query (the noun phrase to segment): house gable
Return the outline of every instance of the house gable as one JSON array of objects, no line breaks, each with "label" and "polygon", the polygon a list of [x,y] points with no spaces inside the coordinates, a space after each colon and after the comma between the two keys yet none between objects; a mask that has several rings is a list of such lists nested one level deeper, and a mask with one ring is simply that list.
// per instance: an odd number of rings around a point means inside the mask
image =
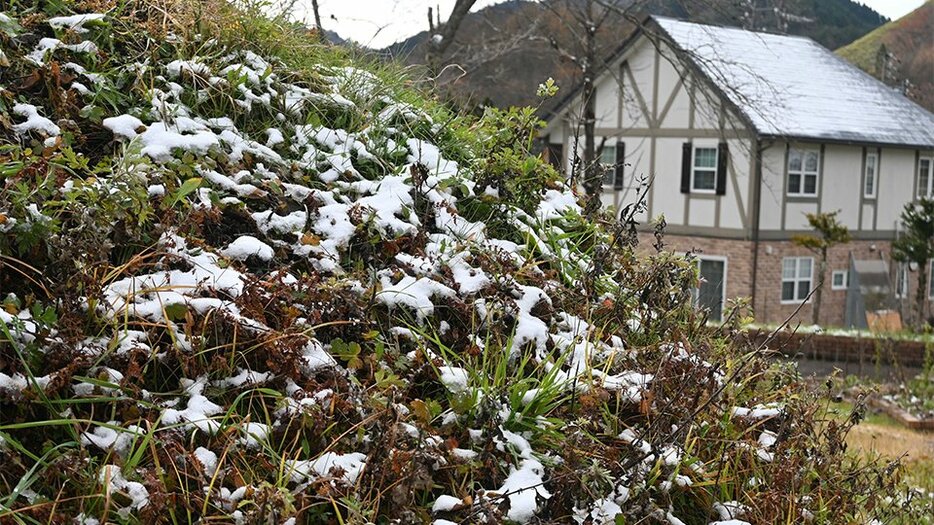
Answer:
[{"label": "house gable", "polygon": [[[622,188],[605,187],[602,197],[605,205],[620,209],[636,200],[641,179],[651,183],[646,210],[638,219],[645,223],[659,215],[664,215],[672,230],[720,228],[738,237],[749,237],[752,220],[750,200],[754,166],[755,135],[740,115],[670,46],[643,33],[632,41],[595,81],[596,143],[625,149],[625,183]],[[706,148],[721,148],[730,153],[725,166],[722,194],[691,192],[686,194],[677,192],[682,177],[682,147],[687,142]],[[566,102],[560,118],[553,118],[545,131],[551,143],[563,143],[564,165],[569,171],[574,161],[574,136],[582,136],[580,95]]]}]

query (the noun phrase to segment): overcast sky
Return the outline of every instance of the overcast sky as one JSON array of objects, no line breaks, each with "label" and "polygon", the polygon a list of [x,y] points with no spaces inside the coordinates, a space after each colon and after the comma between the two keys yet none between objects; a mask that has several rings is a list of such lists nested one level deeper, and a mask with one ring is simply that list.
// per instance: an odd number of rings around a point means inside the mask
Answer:
[{"label": "overcast sky", "polygon": [[[374,48],[381,48],[428,29],[427,16],[427,6],[439,6],[445,19],[453,7],[455,0],[318,0],[324,29],[336,31],[340,36]],[[923,4],[924,0],[857,0],[871,7],[885,16],[893,19],[897,19]],[[311,0],[299,0],[300,12],[296,13],[297,17],[311,23]],[[478,0],[474,10],[503,1],[501,0]]]}]

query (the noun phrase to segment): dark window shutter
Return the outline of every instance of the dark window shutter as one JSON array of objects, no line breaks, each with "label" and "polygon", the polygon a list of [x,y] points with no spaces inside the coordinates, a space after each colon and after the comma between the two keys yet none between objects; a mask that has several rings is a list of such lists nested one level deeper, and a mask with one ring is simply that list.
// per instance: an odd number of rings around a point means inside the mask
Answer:
[{"label": "dark window shutter", "polygon": [[692,151],[692,145],[689,141],[683,144],[682,161],[681,186],[681,193],[689,193],[691,185]]},{"label": "dark window shutter", "polygon": [[620,141],[616,143],[616,156],[615,163],[614,186],[614,190],[622,190],[624,186],[625,150],[625,143]]},{"label": "dark window shutter", "polygon": [[725,195],[726,191],[726,182],[727,164],[729,156],[728,153],[728,147],[726,142],[721,142],[718,146],[718,156],[716,180],[716,195]]}]

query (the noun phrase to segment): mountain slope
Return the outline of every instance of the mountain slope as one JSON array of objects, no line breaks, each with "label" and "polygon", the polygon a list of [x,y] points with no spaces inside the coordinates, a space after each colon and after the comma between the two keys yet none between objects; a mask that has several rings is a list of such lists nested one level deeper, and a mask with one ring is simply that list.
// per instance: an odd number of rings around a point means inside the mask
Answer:
[{"label": "mountain slope", "polygon": [[[583,52],[573,35],[582,29],[568,24],[573,18],[562,11],[561,3],[556,11],[543,8],[539,3],[520,0],[511,0],[467,15],[446,59],[448,63],[455,64],[442,79],[443,86],[468,105],[489,102],[499,107],[537,104],[534,94],[537,84],[552,76],[566,93],[577,85],[579,72],[567,56],[580,56]],[[873,10],[850,0],[796,0],[785,2],[786,9],[796,17],[788,25],[788,33],[811,37],[830,49],[834,49],[878,27],[886,20]],[[743,8],[736,2],[729,0],[709,2],[684,2],[680,0],[652,0],[640,2],[639,12],[670,16],[704,23],[742,26]],[[621,16],[611,15],[597,31],[598,56],[607,57],[633,29],[633,25]],[[428,36],[427,30],[389,48],[384,53],[412,64],[423,64],[425,43]],[[777,23],[769,10],[766,15],[760,15],[757,26],[774,32]],[[554,50],[552,41],[562,49],[562,54]],[[624,7],[632,3],[624,0],[617,3]],[[550,105],[546,102],[543,113],[547,114]],[[568,0],[571,4],[588,0]]]},{"label": "mountain slope", "polygon": [[[910,83],[909,96],[930,111],[934,111],[934,2],[929,1],[916,10],[897,20],[890,22],[855,41],[837,50],[838,54],[872,75],[892,85],[898,84],[907,79]],[[884,65],[886,60],[891,64],[887,69]],[[890,58],[883,58],[886,53],[891,54]]]},{"label": "mountain slope", "polygon": [[606,217],[583,218],[576,194],[530,148],[538,120],[527,111],[488,111],[481,120],[451,113],[429,95],[414,90],[405,74],[308,41],[307,34],[220,1],[123,1],[105,5],[96,0],[75,6],[112,10],[71,13],[55,2],[0,12],[3,67],[0,96],[0,521],[15,523],[407,523],[705,523],[742,516],[733,525],[794,522],[807,515],[832,523],[882,521],[904,510],[895,495],[895,466],[857,460],[846,453],[843,437],[860,416],[826,424],[824,394],[810,391],[793,369],[768,362],[769,350],[740,334],[740,317],[713,328],[691,302],[697,279],[695,261],[665,252],[637,256],[635,224]]}]

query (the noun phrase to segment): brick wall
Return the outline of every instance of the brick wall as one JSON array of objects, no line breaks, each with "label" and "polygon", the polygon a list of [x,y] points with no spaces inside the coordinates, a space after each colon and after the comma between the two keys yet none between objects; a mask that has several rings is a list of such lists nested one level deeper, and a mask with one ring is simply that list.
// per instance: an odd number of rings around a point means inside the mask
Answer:
[{"label": "brick wall", "polygon": [[[819,283],[819,257],[806,249],[799,247],[788,241],[762,241],[759,246],[759,271],[757,277],[757,295],[755,307],[757,321],[768,323],[780,322],[793,315],[798,307],[799,303],[783,304],[781,300],[782,276],[782,260],[786,257],[805,256],[814,258],[813,287]],[[836,246],[829,251],[824,285],[819,324],[829,326],[842,326],[844,322],[846,298],[846,290],[833,290],[831,284],[833,270],[847,270],[849,266],[849,256],[851,252],[857,260],[866,260],[883,258],[890,262],[890,243],[883,241],[852,241],[844,245]],[[812,309],[817,297],[812,296],[811,301],[800,309],[793,321],[810,325],[812,318]]]},{"label": "brick wall", "polygon": [[[926,353],[929,345],[916,341],[806,333],[785,332],[778,333],[768,347],[790,358],[871,364],[896,365],[917,368],[924,366]],[[756,343],[762,343],[768,335],[766,332],[748,333],[750,339]]]},{"label": "brick wall", "polygon": [[[792,316],[792,323],[811,324],[813,303],[817,300],[815,296],[799,310],[798,303],[783,304],[781,300],[782,278],[782,261],[784,257],[809,256],[814,258],[813,287],[819,282],[819,257],[806,249],[796,246],[789,241],[761,241],[759,245],[758,270],[756,274],[756,300],[753,306],[757,322],[765,323],[779,323]],[[668,250],[678,253],[695,252],[700,256],[705,255],[727,257],[727,279],[726,298],[753,296],[753,266],[755,245],[752,241],[676,235],[667,235],[664,239]],[[859,240],[832,248],[828,254],[828,258],[819,324],[826,326],[842,326],[845,318],[846,290],[833,290],[831,284],[833,270],[848,270],[850,252],[857,260],[882,259],[888,263],[891,271],[890,277],[893,287],[895,283],[895,267],[891,260],[891,243],[887,241],[867,241]],[[918,272],[909,272],[910,291],[908,297],[899,301],[897,306],[905,320],[911,319],[918,282]],[[640,233],[640,243],[643,249],[649,248],[654,240],[649,233]],[[931,315],[932,301],[928,298],[926,315]]]}]

